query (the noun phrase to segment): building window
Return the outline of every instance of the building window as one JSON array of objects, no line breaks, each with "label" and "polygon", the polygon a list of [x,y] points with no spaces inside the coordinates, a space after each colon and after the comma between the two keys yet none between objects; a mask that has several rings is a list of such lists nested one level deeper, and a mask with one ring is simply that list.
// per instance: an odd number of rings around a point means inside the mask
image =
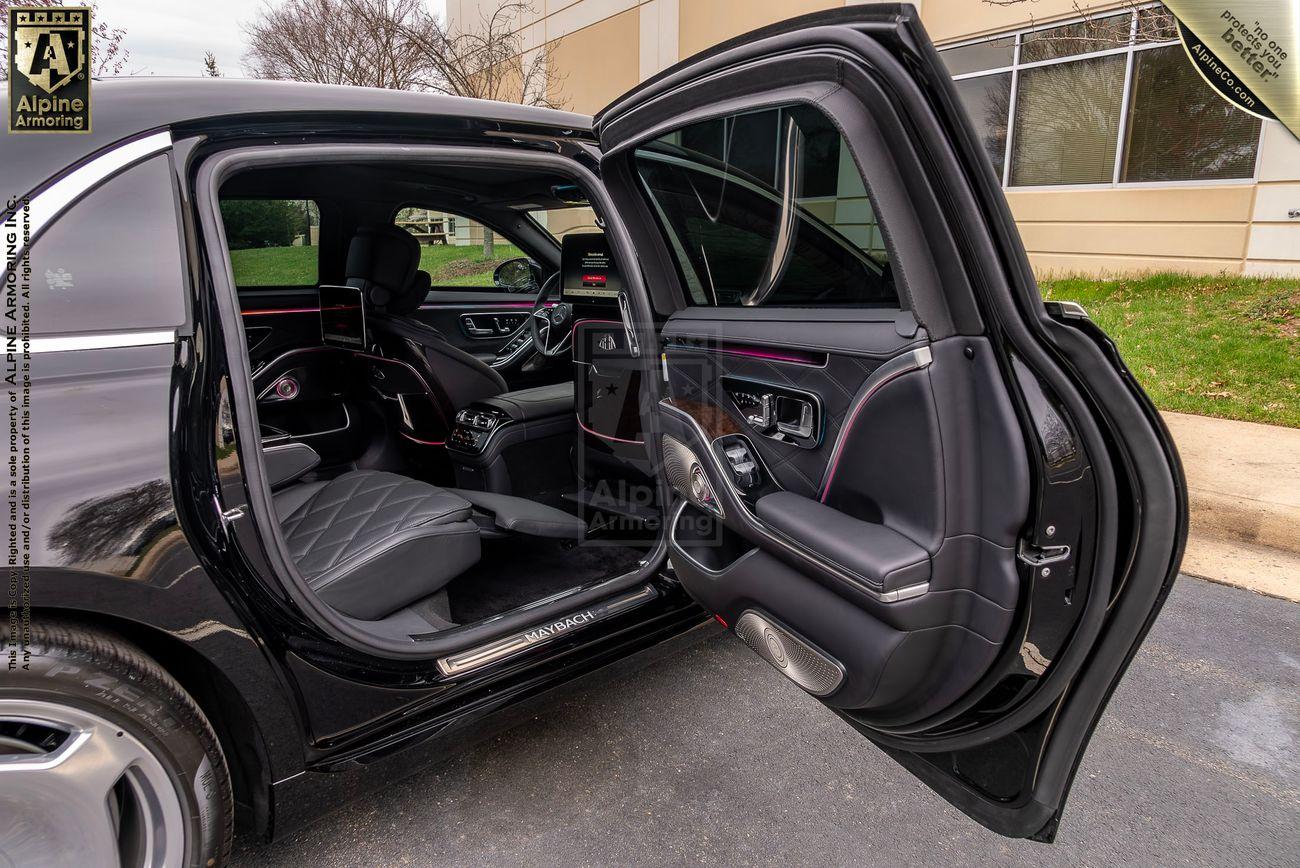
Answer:
[{"label": "building window", "polygon": [[1013,135],[1010,184],[1014,186],[1058,184],[1108,183],[1113,181],[1125,71],[1124,59],[1120,56],[1106,56],[1032,68],[1020,72]]},{"label": "building window", "polygon": [[1168,46],[1138,53],[1135,57],[1122,181],[1137,182],[1180,180],[1190,178],[1213,179],[1243,178],[1252,176],[1259,140],[1260,120],[1235,108],[1210,89],[1188,62],[1181,46]]},{"label": "building window", "polygon": [[941,50],[940,55],[955,80],[958,95],[969,114],[999,179],[1008,187],[1248,179],[1253,176],[1262,121],[1224,102],[1195,72],[1185,58],[1170,14],[1157,5],[1115,15],[1027,30]]}]

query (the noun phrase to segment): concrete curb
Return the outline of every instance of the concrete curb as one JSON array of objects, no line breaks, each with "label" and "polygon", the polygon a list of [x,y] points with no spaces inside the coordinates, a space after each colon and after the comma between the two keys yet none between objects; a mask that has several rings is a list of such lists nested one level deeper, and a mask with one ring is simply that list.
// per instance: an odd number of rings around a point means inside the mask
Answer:
[{"label": "concrete curb", "polygon": [[1300,430],[1296,429],[1165,412],[1164,417],[1179,450],[1188,484],[1191,529],[1182,570],[1188,574],[1300,602]]},{"label": "concrete curb", "polygon": [[1190,523],[1197,535],[1225,541],[1235,541],[1300,554],[1300,508],[1248,499],[1189,487]]}]

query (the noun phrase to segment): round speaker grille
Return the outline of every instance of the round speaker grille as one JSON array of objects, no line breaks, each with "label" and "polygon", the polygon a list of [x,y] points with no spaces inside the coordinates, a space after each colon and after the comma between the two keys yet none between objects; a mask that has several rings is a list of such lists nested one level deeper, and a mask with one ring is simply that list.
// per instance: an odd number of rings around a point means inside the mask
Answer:
[{"label": "round speaker grille", "polygon": [[763,615],[750,610],[743,613],[735,625],[736,635],[753,650],[806,691],[817,696],[826,696],[838,689],[844,678],[844,669],[839,663]]}]

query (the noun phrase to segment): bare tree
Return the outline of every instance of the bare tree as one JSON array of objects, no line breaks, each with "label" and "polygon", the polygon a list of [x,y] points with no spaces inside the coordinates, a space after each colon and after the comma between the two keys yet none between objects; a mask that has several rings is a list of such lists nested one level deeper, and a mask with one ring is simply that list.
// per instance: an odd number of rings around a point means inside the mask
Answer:
[{"label": "bare tree", "polygon": [[415,90],[560,108],[559,77],[555,71],[550,44],[525,52],[519,21],[534,7],[526,0],[504,0],[489,14],[483,15],[478,26],[453,33],[426,9],[423,0],[285,0],[279,5],[265,5],[255,20],[243,27],[251,47],[243,58],[245,69],[252,77]]},{"label": "bare tree", "polygon": [[203,75],[206,77],[222,77],[222,74],[218,66],[215,54],[210,51],[204,53],[203,66]]},{"label": "bare tree", "polygon": [[[129,60],[129,52],[123,44],[126,32],[123,28],[113,27],[99,17],[99,4],[91,4],[92,19],[90,55],[91,71],[94,76],[110,76],[122,74],[126,70]],[[0,81],[5,80],[9,66],[8,59],[8,14],[11,6],[28,7],[59,7],[65,4],[58,0],[0,0]]]},{"label": "bare tree", "polygon": [[428,56],[429,67],[423,83],[428,90],[457,96],[504,101],[554,108],[563,108],[566,102],[560,93],[562,78],[555,67],[552,42],[525,52],[522,30],[518,26],[523,17],[534,10],[532,3],[525,0],[503,0],[491,13],[482,15],[477,27],[456,31],[439,26],[405,34]]},{"label": "bare tree", "polygon": [[265,5],[255,20],[243,27],[250,46],[243,59],[246,72],[254,78],[365,86],[405,90],[423,89],[429,61],[410,36],[437,26],[436,20],[426,11],[422,0],[288,0],[279,6]]},{"label": "bare tree", "polygon": [[[1073,12],[1080,20],[1070,24],[1027,32],[1022,37],[1022,59],[1032,60],[1095,51],[1124,46],[1134,42],[1138,44],[1173,40],[1179,36],[1174,15],[1164,5],[1148,6],[1141,0],[1126,0],[1122,6],[1101,11],[1086,10],[1076,0],[1072,4]],[[1034,0],[982,0],[985,4],[998,7],[1010,7],[1034,2]],[[1131,15],[1136,11],[1136,30],[1131,29]],[[1029,27],[1036,27],[1032,13],[1029,17]]]},{"label": "bare tree", "polygon": [[[426,9],[423,0],[286,0],[280,6],[265,5],[255,21],[243,27],[251,47],[242,60],[251,77],[414,90],[556,108],[563,105],[550,44],[526,51],[519,23],[534,7],[526,0],[502,0],[492,13],[483,15],[477,27],[453,33]],[[493,257],[494,233],[484,227],[484,258]]]},{"label": "bare tree", "polygon": [[[454,32],[436,22],[432,27],[405,30],[405,35],[428,59],[428,67],[421,83],[428,91],[463,97],[505,101],[552,108],[564,108],[565,101],[561,93],[562,77],[555,67],[552,42],[526,52],[519,22],[535,8],[526,0],[504,0],[489,14],[482,15],[477,27]],[[482,256],[488,260],[494,257],[494,232],[484,226]]]}]

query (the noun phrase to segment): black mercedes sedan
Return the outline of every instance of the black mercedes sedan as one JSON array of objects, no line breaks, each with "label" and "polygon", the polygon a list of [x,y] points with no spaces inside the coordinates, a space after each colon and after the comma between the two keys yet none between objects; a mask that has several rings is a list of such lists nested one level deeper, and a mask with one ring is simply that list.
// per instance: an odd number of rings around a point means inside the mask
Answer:
[{"label": "black mercedes sedan", "polygon": [[218,865],[237,834],[268,838],[535,713],[558,694],[724,629],[970,817],[1000,834],[1052,841],[1077,766],[1103,709],[1172,587],[1186,533],[1186,492],[1173,442],[1111,343],[1077,304],[1044,303],[982,144],[911,7],[872,4],[817,14],[749,33],[659,74],[591,118],[564,112],[403,92],[242,80],[114,80],[94,82],[93,132],[0,138],[4,234],[7,604],[0,688],[0,863],[19,865]]}]

